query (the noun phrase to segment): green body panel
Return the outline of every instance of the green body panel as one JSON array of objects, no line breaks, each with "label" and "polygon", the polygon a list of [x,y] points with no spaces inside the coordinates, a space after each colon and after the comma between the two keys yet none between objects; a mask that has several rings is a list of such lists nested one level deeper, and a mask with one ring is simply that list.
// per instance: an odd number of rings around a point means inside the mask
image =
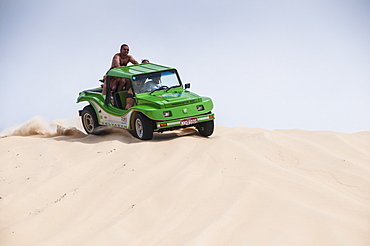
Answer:
[{"label": "green body panel", "polygon": [[[79,97],[77,99],[77,103],[84,101],[88,102],[93,106],[95,110],[97,115],[99,114],[98,110],[95,105],[97,105],[102,108],[109,114],[111,114],[117,116],[122,116],[126,114],[128,110],[123,110],[113,106],[112,104],[105,105],[105,95],[102,94],[97,92],[87,90],[80,93]],[[100,117],[98,120],[100,121]]]},{"label": "green body panel", "polygon": [[[202,114],[209,112],[213,108],[213,104],[211,100],[205,100],[201,102],[198,104],[202,104],[204,108],[204,110],[198,111],[196,107],[198,105],[196,104],[189,104],[181,106],[173,107],[174,108],[156,109],[155,108],[145,105],[139,105],[132,108],[134,109],[143,112],[147,117],[153,120],[160,121],[165,121],[175,119],[186,118]],[[163,112],[166,111],[170,111],[172,116],[168,117],[164,117]]]},{"label": "green body panel", "polygon": [[[194,93],[184,89],[182,83],[181,86],[136,94],[134,93],[135,105],[128,110],[120,109],[110,104],[105,105],[106,96],[101,93],[101,88],[96,88],[80,92],[77,102],[87,101],[95,110],[99,123],[105,125],[111,125],[129,129],[133,129],[132,118],[136,112],[140,112],[153,121],[156,124],[154,130],[163,130],[175,128],[181,126],[180,120],[197,118],[196,123],[213,120],[215,115],[211,111],[214,106],[211,98],[207,97],[202,97]],[[142,74],[175,69],[154,64],[148,63],[111,69],[108,73],[109,76],[128,78]],[[164,112],[171,115],[165,117]],[[159,125],[162,123],[167,123],[167,125]]]},{"label": "green body panel", "polygon": [[[100,93],[89,91],[85,91],[80,94],[76,102],[88,101],[94,107],[97,115],[99,115],[98,109],[94,106],[97,104],[109,114],[120,117],[129,113],[129,111],[137,111],[141,112],[149,118],[155,121],[162,121],[160,122],[171,121],[191,117],[208,113],[213,109],[213,103],[211,98],[197,96],[195,93],[184,91],[176,97],[167,97],[165,99],[145,93],[145,95],[140,94],[140,98],[136,98],[138,104],[128,110],[119,109],[111,105],[104,105],[105,96]],[[171,111],[171,117],[165,117],[163,114],[164,111]],[[203,105],[203,110],[199,111],[196,107],[198,105]],[[160,95],[165,96],[166,94]]]}]

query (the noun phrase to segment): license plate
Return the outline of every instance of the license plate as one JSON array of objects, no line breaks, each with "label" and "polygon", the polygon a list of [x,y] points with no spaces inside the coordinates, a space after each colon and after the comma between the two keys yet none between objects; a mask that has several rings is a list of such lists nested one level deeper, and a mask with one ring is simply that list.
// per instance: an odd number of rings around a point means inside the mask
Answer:
[{"label": "license plate", "polygon": [[199,121],[198,120],[197,118],[188,118],[190,119],[186,119],[180,120],[180,125],[183,126],[195,124]]}]

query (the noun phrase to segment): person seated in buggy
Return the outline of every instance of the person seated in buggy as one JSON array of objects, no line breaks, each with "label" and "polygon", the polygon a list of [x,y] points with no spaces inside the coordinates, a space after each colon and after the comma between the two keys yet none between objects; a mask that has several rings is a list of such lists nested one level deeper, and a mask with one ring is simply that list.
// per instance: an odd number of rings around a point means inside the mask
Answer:
[{"label": "person seated in buggy", "polygon": [[148,75],[144,75],[134,76],[132,79],[132,85],[135,93],[139,94],[141,93],[154,91],[160,87],[160,75],[155,75],[152,74]]},{"label": "person seated in buggy", "polygon": [[143,78],[133,77],[132,80],[132,86],[134,90],[135,93],[138,94],[146,92],[144,88],[145,80],[147,79]]}]

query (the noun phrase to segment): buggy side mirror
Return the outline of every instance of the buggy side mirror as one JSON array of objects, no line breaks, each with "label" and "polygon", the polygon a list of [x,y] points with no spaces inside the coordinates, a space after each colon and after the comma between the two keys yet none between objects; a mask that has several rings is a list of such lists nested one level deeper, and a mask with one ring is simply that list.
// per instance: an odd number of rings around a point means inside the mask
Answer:
[{"label": "buggy side mirror", "polygon": [[190,83],[186,83],[185,85],[185,89],[189,89],[190,87]]}]

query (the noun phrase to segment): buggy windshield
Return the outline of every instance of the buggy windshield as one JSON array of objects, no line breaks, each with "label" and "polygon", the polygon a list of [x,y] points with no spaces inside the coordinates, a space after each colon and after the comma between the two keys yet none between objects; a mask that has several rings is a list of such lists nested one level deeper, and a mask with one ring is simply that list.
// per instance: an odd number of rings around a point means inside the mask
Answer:
[{"label": "buggy windshield", "polygon": [[169,70],[171,71],[158,72],[139,75],[133,76],[132,79],[132,83],[134,91],[134,92],[138,94],[148,92],[152,92],[156,90],[168,89],[170,88],[182,86],[175,70]]}]

